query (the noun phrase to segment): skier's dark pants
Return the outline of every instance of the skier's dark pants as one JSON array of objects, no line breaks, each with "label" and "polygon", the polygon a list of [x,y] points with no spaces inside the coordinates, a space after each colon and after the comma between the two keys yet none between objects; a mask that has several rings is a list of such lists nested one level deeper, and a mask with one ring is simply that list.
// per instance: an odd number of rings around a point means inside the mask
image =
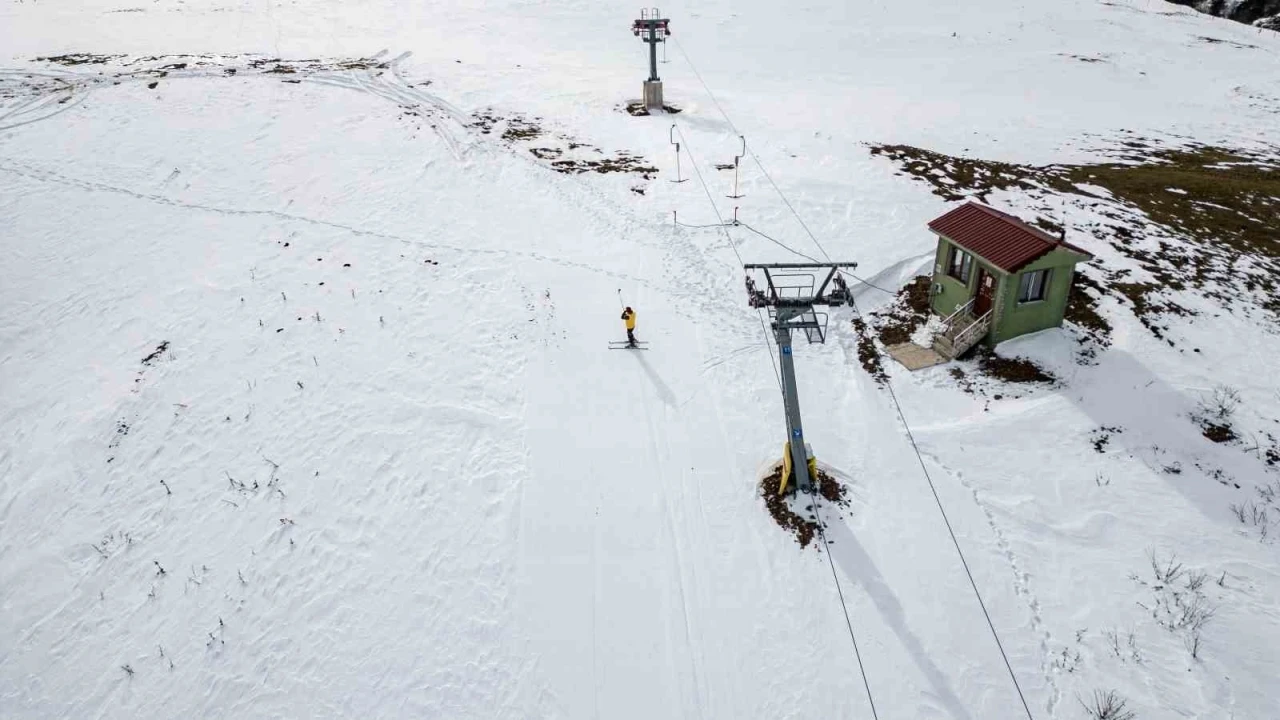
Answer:
[{"label": "skier's dark pants", "polygon": [[627,330],[628,340],[629,344],[634,345],[636,344],[636,340],[634,336],[634,331],[630,329]]}]

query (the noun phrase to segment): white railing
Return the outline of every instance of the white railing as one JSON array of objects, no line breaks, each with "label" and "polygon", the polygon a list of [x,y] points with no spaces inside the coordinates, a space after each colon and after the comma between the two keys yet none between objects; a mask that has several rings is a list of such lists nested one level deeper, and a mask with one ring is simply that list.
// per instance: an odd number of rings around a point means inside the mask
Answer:
[{"label": "white railing", "polygon": [[969,310],[973,306],[974,300],[972,297],[969,301],[957,307],[955,312],[943,319],[943,324],[945,328],[949,329],[956,318]]},{"label": "white railing", "polygon": [[989,328],[992,311],[989,310],[961,332],[956,335],[953,343],[953,347],[958,355],[966,350],[979,340],[986,332]]}]

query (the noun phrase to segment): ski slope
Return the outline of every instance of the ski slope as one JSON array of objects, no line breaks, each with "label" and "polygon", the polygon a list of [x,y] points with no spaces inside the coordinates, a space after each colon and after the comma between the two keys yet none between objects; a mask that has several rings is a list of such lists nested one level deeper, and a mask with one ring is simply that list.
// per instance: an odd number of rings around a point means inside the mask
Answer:
[{"label": "ski slope", "polygon": [[[1275,718],[1280,568],[1275,544],[1242,531],[1228,507],[1279,476],[1239,449],[1210,444],[1184,416],[1218,382],[1240,388],[1248,427],[1270,429],[1280,411],[1271,370],[1278,334],[1229,314],[1175,328],[1205,352],[1190,358],[1153,338],[1121,307],[1107,307],[1116,338],[1094,367],[1075,366],[1064,334],[1052,331],[1006,345],[1053,368],[1065,383],[994,402],[960,392],[943,368],[916,374],[889,368],[919,459],[891,397],[860,369],[848,309],[833,313],[829,343],[796,350],[807,432],[818,458],[848,485],[849,509],[826,508],[828,551],[802,550],[766,514],[755,484],[781,453],[782,409],[768,343],[743,294],[740,262],[795,261],[787,250],[742,229],[688,228],[738,216],[796,249],[859,262],[859,275],[889,287],[931,267],[934,241],[923,226],[948,206],[868,153],[865,142],[896,142],[1017,162],[1082,161],[1119,131],[1252,146],[1280,133],[1280,38],[1161,3],[1075,1],[1039,9],[986,1],[934,9],[861,2],[834,7],[715,3],[666,6],[676,37],[660,70],[680,115],[634,118],[620,108],[640,92],[645,48],[627,33],[634,7],[590,2],[453,4],[89,0],[73,8],[22,2],[0,8],[0,681],[0,717],[871,718],[918,718],[1025,718],[1011,669],[1035,718],[1085,718],[1077,698],[1114,688],[1142,718]],[[1155,604],[1148,550],[1208,573],[1213,616],[1197,659],[1145,609]],[[658,173],[558,174],[529,148],[578,144],[641,155]],[[480,114],[535,121],[542,137],[516,143],[481,128]],[[607,341],[623,338],[619,301],[635,307],[648,352],[608,352]],[[932,479],[1009,661],[1006,668],[924,472]],[[768,169],[743,160],[741,199],[728,199],[740,134]],[[253,59],[322,60],[299,73],[262,73]],[[32,59],[77,52],[122,56],[101,64],[64,65]],[[1124,425],[1107,453],[1094,450],[1091,432]],[[1199,468],[1218,468],[1242,488],[1213,483]],[[684,140],[677,184],[671,124]],[[863,286],[863,311],[890,298]]]}]

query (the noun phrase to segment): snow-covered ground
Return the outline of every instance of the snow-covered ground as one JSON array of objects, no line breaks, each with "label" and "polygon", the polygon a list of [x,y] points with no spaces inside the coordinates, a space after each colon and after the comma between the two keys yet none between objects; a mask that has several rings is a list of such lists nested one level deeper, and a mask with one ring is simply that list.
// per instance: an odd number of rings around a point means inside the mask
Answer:
[{"label": "snow-covered ground", "polygon": [[[795,545],[754,495],[761,470],[780,457],[782,406],[758,316],[746,306],[739,261],[791,261],[791,253],[743,229],[688,228],[718,222],[711,204],[808,254],[820,253],[755,162],[743,161],[739,200],[724,165],[747,143],[831,257],[858,261],[860,275],[888,287],[931,267],[934,241],[924,224],[948,206],[865,147],[885,141],[1014,162],[1086,162],[1119,131],[1252,147],[1280,137],[1280,37],[1159,2],[965,3],[926,8],[906,3],[682,3],[665,8],[676,36],[660,69],[677,116],[631,117],[621,107],[640,93],[645,48],[627,31],[637,7],[588,1],[457,3],[88,0],[82,3],[10,2],[0,8],[0,716],[4,717],[863,718],[872,716],[849,634],[852,625],[880,719],[1026,717],[892,399],[859,367],[848,309],[833,314],[831,342],[796,351],[807,433],[819,459],[847,481],[852,507],[827,514],[831,556]],[[1216,385],[1240,390],[1237,424],[1248,437],[1280,434],[1276,328],[1225,312],[1169,321],[1179,348],[1154,338],[1116,301],[1103,301],[1114,339],[1093,365],[1078,366],[1067,331],[1014,340],[1000,350],[1034,358],[1063,378],[1059,386],[997,398],[963,393],[944,366],[913,374],[889,367],[898,399],[1034,718],[1079,718],[1095,690],[1118,690],[1139,718],[1280,718],[1280,553],[1232,511],[1280,480],[1247,445],[1214,445],[1187,417]],[[530,148],[581,160],[634,152],[659,173],[559,174]],[[621,300],[636,307],[648,352],[611,352]],[[1215,612],[1195,638],[1177,614],[1193,601]],[[68,52],[121,56],[78,66],[32,60]],[[1179,577],[1158,583],[1149,555],[1185,564]],[[540,129],[536,138],[502,139],[513,117]],[[677,184],[671,125],[684,138]],[[862,287],[863,311],[890,298]]]}]

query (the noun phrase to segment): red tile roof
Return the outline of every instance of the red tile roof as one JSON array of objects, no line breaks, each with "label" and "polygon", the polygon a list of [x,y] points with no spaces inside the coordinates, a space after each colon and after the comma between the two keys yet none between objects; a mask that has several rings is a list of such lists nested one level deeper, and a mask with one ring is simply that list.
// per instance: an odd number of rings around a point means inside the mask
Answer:
[{"label": "red tile roof", "polygon": [[1091,254],[1073,245],[1060,241],[1052,236],[1012,216],[976,202],[970,201],[929,222],[929,228],[1006,272],[1015,272],[1058,247],[1092,258]]}]

